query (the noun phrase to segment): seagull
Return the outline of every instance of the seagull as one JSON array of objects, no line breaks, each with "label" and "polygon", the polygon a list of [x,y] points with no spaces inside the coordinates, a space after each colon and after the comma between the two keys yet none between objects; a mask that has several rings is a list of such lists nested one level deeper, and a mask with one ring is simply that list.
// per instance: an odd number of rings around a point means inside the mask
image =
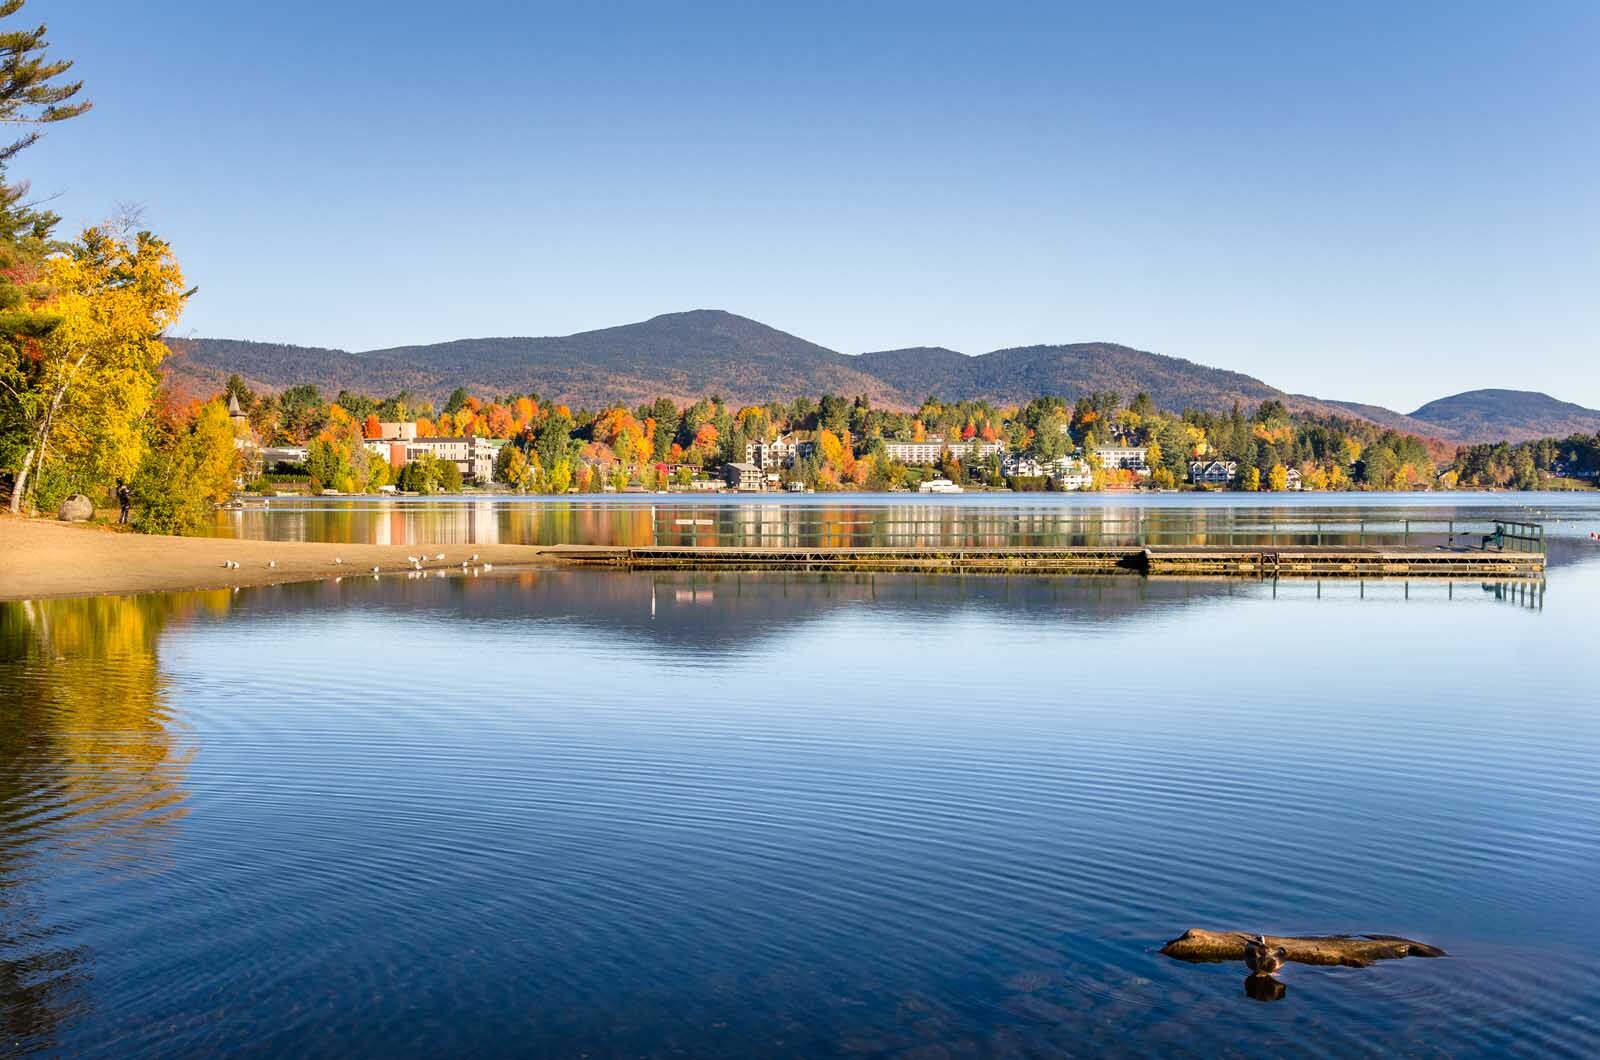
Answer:
[{"label": "seagull", "polygon": [[1263,976],[1270,976],[1277,972],[1283,965],[1287,952],[1284,947],[1269,948],[1264,937],[1259,935],[1245,945],[1244,960],[1252,975]]},{"label": "seagull", "polygon": [[225,569],[232,569],[232,561],[225,560],[221,565]]},{"label": "seagull", "polygon": [[477,562],[479,559],[479,554],[475,553],[471,555],[470,560],[473,562]]},{"label": "seagull", "polygon": [[485,572],[493,570],[492,564],[488,563],[483,563],[482,568]]},{"label": "seagull", "polygon": [[414,556],[407,556],[408,561],[414,565],[418,563],[419,561],[418,557]]},{"label": "seagull", "polygon": [[446,558],[443,552],[437,554],[434,558],[437,560],[442,561]]},{"label": "seagull", "polygon": [[333,560],[333,564],[342,564],[342,558],[336,556]]},{"label": "seagull", "polygon": [[374,574],[378,574],[381,569],[377,566],[373,566],[370,571]]},{"label": "seagull", "polygon": [[275,568],[277,564],[275,560],[269,560],[266,565],[270,568]]}]

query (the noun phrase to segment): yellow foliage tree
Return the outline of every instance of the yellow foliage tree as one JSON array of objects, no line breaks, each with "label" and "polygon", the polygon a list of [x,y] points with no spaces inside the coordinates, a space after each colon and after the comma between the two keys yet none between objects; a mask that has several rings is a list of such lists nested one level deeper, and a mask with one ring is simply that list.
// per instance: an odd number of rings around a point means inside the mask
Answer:
[{"label": "yellow foliage tree", "polygon": [[31,505],[37,482],[51,475],[50,494],[106,487],[112,478],[131,478],[143,454],[142,430],[159,383],[157,368],[169,351],[160,337],[179,317],[187,294],[182,274],[168,244],[145,231],[126,238],[91,227],[76,242],[46,262],[42,279],[52,292],[47,306],[61,321],[35,348],[0,365],[0,380],[20,412],[25,439],[10,501],[13,512]]}]

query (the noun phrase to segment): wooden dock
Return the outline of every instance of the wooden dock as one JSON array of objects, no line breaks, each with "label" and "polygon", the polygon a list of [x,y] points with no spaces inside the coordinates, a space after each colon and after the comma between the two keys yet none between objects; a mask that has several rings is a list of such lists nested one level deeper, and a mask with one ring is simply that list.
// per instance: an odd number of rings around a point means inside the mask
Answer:
[{"label": "wooden dock", "polygon": [[556,546],[543,550],[543,556],[564,564],[643,570],[759,570],[805,572],[844,571],[871,572],[1076,574],[1130,572],[1156,577],[1203,576],[1329,578],[1425,577],[1507,579],[1540,577],[1545,569],[1545,553],[1444,547],[1282,546],[1245,546],[968,547],[962,546],[850,547],[684,546]]}]

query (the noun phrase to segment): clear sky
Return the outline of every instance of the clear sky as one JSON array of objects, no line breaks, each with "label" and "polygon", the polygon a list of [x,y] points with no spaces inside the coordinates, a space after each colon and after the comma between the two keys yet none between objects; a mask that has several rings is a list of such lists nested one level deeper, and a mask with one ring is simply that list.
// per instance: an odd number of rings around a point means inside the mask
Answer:
[{"label": "clear sky", "polygon": [[938,344],[973,353],[1024,343],[1108,340],[1247,372],[1288,390],[1410,408],[1442,394],[1485,385],[1537,389],[1600,408],[1600,3],[1580,2],[1003,4],[490,2],[31,0],[24,15],[50,23],[55,52],[76,59],[96,110],[57,128],[13,165],[75,226],[105,216],[119,199],[140,202],[200,288],[180,332],[359,349],[473,336],[564,334],[691,308],[726,308],[845,352]]}]

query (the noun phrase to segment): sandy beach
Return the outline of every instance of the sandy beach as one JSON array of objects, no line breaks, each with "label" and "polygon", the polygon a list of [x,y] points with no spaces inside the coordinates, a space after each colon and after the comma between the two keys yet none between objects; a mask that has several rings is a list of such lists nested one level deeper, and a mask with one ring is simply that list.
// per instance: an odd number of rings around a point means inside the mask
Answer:
[{"label": "sandy beach", "polygon": [[[0,600],[184,590],[274,584],[369,572],[375,565],[387,574],[411,570],[408,555],[445,553],[445,561],[429,560],[429,568],[456,567],[475,552],[481,561],[506,566],[537,562],[544,550],[530,545],[366,545],[255,541],[137,534],[95,524],[64,524],[50,519],[0,518]],[[226,560],[240,563],[239,569],[224,568]]]}]

